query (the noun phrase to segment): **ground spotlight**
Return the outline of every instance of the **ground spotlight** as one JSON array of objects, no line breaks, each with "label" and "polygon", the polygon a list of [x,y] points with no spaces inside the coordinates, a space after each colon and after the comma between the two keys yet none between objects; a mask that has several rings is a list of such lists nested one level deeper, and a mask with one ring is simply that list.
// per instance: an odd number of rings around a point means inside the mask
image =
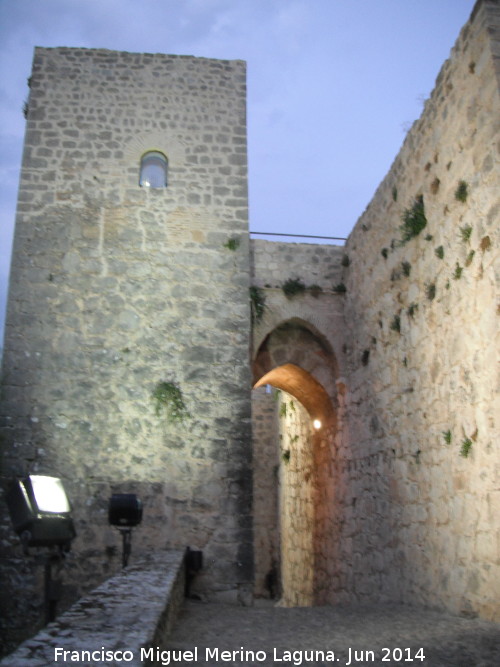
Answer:
[{"label": "ground spotlight", "polygon": [[26,478],[15,482],[11,487],[6,497],[8,507],[14,529],[19,535],[24,548],[44,546],[48,547],[57,546],[62,550],[68,551],[72,541],[76,535],[72,519],[70,515],[71,508],[61,480],[55,477],[40,475],[31,475]]},{"label": "ground spotlight", "polygon": [[132,528],[138,525],[142,519],[142,503],[135,494],[127,493],[117,493],[112,495],[109,501],[108,512],[108,517],[110,525],[116,526],[122,535],[122,541],[123,545],[122,554],[122,566],[126,568],[131,551],[131,542]]},{"label": "ground spotlight", "polygon": [[52,566],[60,563],[64,554],[70,550],[71,542],[76,535],[72,519],[70,515],[71,507],[61,480],[56,477],[41,475],[31,475],[13,483],[6,496],[7,504],[14,530],[20,537],[24,552],[28,555],[30,547],[44,547],[49,549],[42,559],[45,567],[45,612],[46,622],[54,621],[56,614],[56,606],[61,594],[61,582],[52,580]]}]

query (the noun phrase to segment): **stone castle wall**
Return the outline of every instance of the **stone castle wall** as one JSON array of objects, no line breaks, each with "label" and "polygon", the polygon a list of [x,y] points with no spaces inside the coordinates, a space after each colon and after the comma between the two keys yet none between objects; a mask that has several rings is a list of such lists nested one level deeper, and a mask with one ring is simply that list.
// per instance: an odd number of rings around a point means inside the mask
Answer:
[{"label": "stone castle wall", "polygon": [[[478,4],[438,78],[421,118],[414,125],[392,167],[351,234],[345,248],[351,264],[345,270],[346,377],[345,424],[338,440],[338,456],[347,489],[342,505],[355,515],[341,541],[351,557],[353,588],[356,597],[376,596],[447,607],[455,612],[478,614],[500,620],[500,487],[498,371],[499,330],[500,154],[500,3],[487,1]],[[402,215],[422,196],[427,225],[418,235],[402,244]]]},{"label": "stone castle wall", "polygon": [[[338,404],[337,387],[343,366],[344,294],[340,288],[345,260],[343,247],[314,244],[294,244],[251,240],[252,284],[260,289],[265,300],[262,318],[253,322],[253,381],[258,382],[269,370],[293,365],[306,375],[294,374],[293,368],[284,370],[280,380],[272,372],[268,382],[283,390],[276,401],[276,392],[266,393],[264,387],[253,389],[253,436],[255,564],[255,591],[259,596],[280,593],[280,604],[307,606],[331,601],[333,586],[338,590],[338,561],[336,557],[339,521],[335,507],[334,435],[339,427],[331,415],[324,414],[320,431],[313,428],[312,421],[322,410],[320,399],[310,394],[318,382],[333,414]],[[290,279],[299,281],[306,288],[287,296],[282,289]],[[264,584],[278,573],[278,580],[271,592]],[[314,385],[308,392],[308,381]]]},{"label": "stone castle wall", "polygon": [[[414,125],[392,167],[342,249],[252,241],[253,282],[265,290],[268,311],[253,330],[255,355],[268,339],[270,347],[282,322],[298,322],[327,339],[335,361],[332,367],[336,390],[330,393],[336,409],[335,433],[320,466],[329,478],[323,489],[325,511],[330,512],[314,568],[321,562],[329,581],[322,594],[322,602],[393,600],[446,607],[453,612],[499,620],[500,559],[498,417],[498,369],[499,153],[500,9],[497,1],[479,2],[440,74],[420,120]],[[316,301],[309,290],[290,299],[284,298],[280,287],[289,277],[300,277],[306,285],[319,284],[324,290]],[[427,226],[403,243],[404,211],[418,213],[422,203]],[[333,295],[327,287],[344,283],[346,293]]]},{"label": "stone castle wall", "polygon": [[[218,591],[243,589],[252,578],[251,506],[250,379],[248,360],[250,337],[245,64],[241,62],[67,48],[35,49],[14,247],[3,372],[2,490],[14,477],[36,472],[61,476],[73,505],[78,534],[68,566],[69,591],[74,597],[120,565],[120,537],[107,526],[107,501],[112,492],[136,492],[144,502],[144,520],[135,533],[133,551],[190,545],[205,550],[205,569],[199,585]],[[24,587],[35,574],[21,555],[2,502],[1,532],[5,591],[25,569]],[[161,189],[139,187],[139,163],[147,150],[163,151],[169,160],[168,187]],[[160,383],[171,383],[180,388],[189,418],[183,423],[170,423],[167,409],[157,407],[152,395]],[[2,595],[2,618],[25,622],[34,615],[28,594],[12,603]]]},{"label": "stone castle wall", "polygon": [[[295,396],[301,392],[312,416],[316,397],[328,417],[327,427],[314,446],[314,522],[312,576],[307,600],[326,603],[389,599],[437,606],[499,620],[500,488],[498,442],[498,327],[500,6],[497,0],[480,0],[437,79],[436,87],[389,172],[343,247],[248,241],[244,63],[191,58],[77,49],[38,49],[35,54],[15,240],[5,344],[2,416],[2,492],[12,477],[38,471],[62,476],[73,503],[79,533],[68,569],[73,596],[119,566],[119,538],[107,525],[107,500],[112,491],[136,491],[145,502],[145,517],[133,544],[138,551],[188,545],[204,549],[206,566],[199,586],[235,598],[252,580],[252,520],[255,524],[257,594],[267,594],[266,577],[279,550],[276,486],[270,474],[280,462],[277,411],[262,388],[254,390],[254,450],[261,458],[252,465],[249,349],[254,383],[278,366],[289,365],[276,385]],[[0,524],[4,585],[37,589],[37,570],[23,557],[5,515]],[[162,150],[169,158],[169,186],[163,191],[138,187],[139,158],[148,150]],[[174,382],[181,390],[190,418],[183,423],[170,424],[164,409],[157,414],[152,394],[160,382]],[[31,620],[38,616],[27,595],[4,599],[3,618]],[[262,288],[266,301],[265,315],[251,326],[249,284]],[[299,278],[309,289],[289,299],[280,288],[290,278]],[[404,214],[425,227],[405,240],[401,228]],[[308,442],[302,422],[291,437],[301,446]],[[289,545],[302,536],[290,528]]]}]

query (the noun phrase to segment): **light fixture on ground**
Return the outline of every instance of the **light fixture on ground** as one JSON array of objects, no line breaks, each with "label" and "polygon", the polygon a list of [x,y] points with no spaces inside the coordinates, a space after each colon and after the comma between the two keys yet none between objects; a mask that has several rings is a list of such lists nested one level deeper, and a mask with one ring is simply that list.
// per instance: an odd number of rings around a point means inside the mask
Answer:
[{"label": "light fixture on ground", "polygon": [[25,553],[29,554],[29,547],[45,547],[49,551],[42,556],[45,567],[45,614],[47,623],[55,618],[57,601],[60,597],[61,584],[52,580],[52,566],[60,563],[65,553],[69,551],[76,534],[71,516],[71,507],[60,478],[44,475],[30,475],[24,479],[16,480],[7,493],[6,499],[14,530],[19,536]]},{"label": "light fixture on ground", "polygon": [[110,524],[118,528],[122,536],[122,566],[126,568],[131,551],[131,542],[132,528],[140,524],[142,517],[142,504],[139,498],[135,494],[127,493],[117,493],[112,495],[109,501],[108,514],[108,519]]}]

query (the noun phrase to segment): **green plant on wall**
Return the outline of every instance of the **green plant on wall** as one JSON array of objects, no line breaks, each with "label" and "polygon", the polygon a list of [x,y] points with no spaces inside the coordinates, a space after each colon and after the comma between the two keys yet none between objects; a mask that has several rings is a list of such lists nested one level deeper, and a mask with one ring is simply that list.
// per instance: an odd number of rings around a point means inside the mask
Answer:
[{"label": "green plant on wall", "polygon": [[418,304],[416,303],[411,303],[408,308],[407,311],[408,316],[411,318],[413,318],[415,314],[418,309]]},{"label": "green plant on wall", "polygon": [[231,238],[222,246],[229,250],[234,251],[238,248],[240,244],[240,240],[237,238]]},{"label": "green plant on wall", "polygon": [[436,287],[435,283],[426,283],[425,287],[426,295],[429,301],[431,301],[435,298],[436,294]]},{"label": "green plant on wall", "polygon": [[453,277],[455,280],[459,280],[461,278],[463,270],[463,266],[462,268],[458,262],[457,261],[453,275]]},{"label": "green plant on wall", "polygon": [[177,423],[182,422],[191,416],[184,403],[182,391],[176,383],[168,381],[161,381],[156,385],[152,393],[152,397],[155,403],[155,412],[158,417],[164,411],[166,411],[167,419],[170,423]]},{"label": "green plant on wall", "polygon": [[436,255],[439,259],[443,259],[444,257],[444,247],[441,245],[435,249],[435,253]]},{"label": "green plant on wall", "polygon": [[473,260],[475,253],[474,249],[473,251],[472,249],[468,254],[466,259],[465,262],[465,266],[468,267],[470,266]]},{"label": "green plant on wall", "polygon": [[402,224],[400,229],[402,236],[401,242],[404,244],[420,234],[427,224],[427,220],[425,215],[424,200],[422,194],[416,197],[412,206],[404,211],[402,217]]},{"label": "green plant on wall", "polygon": [[394,315],[393,319],[390,325],[390,329],[398,333],[402,332],[401,331],[401,322],[400,317],[398,314]]},{"label": "green plant on wall", "polygon": [[344,283],[340,283],[332,287],[333,292],[334,292],[338,294],[342,294],[346,292],[346,287]]},{"label": "green plant on wall", "polygon": [[472,226],[470,225],[466,225],[460,228],[460,232],[461,240],[464,242],[469,242],[472,232]]},{"label": "green plant on wall", "polygon": [[250,286],[250,296],[252,317],[252,321],[257,323],[260,322],[264,314],[265,308],[265,296],[264,292],[261,288],[254,286]]},{"label": "green plant on wall", "polygon": [[459,201],[463,203],[465,203],[467,199],[468,195],[468,185],[466,181],[462,180],[459,183],[455,192],[455,198]]},{"label": "green plant on wall", "polygon": [[306,289],[306,285],[302,282],[300,278],[296,278],[294,279],[290,278],[283,284],[282,289],[285,295],[290,298],[304,292]]},{"label": "green plant on wall", "polygon": [[280,406],[279,412],[279,416],[284,418],[287,414],[287,406],[286,402],[283,402]]},{"label": "green plant on wall", "polygon": [[461,444],[460,455],[464,458],[468,458],[472,448],[472,440],[469,438],[465,438],[462,442]]}]

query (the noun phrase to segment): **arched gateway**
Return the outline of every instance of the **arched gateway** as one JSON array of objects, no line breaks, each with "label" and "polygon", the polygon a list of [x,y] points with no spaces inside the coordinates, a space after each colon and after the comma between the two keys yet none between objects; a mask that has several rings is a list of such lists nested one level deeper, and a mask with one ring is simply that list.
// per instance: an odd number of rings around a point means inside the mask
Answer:
[{"label": "arched gateway", "polygon": [[333,543],[335,506],[330,497],[334,486],[332,462],[336,429],[336,387],[337,363],[329,342],[305,321],[296,318],[278,325],[261,343],[253,362],[254,388],[253,405],[254,441],[254,512],[256,593],[278,598],[283,606],[308,606],[325,601],[328,589],[334,549]]}]

